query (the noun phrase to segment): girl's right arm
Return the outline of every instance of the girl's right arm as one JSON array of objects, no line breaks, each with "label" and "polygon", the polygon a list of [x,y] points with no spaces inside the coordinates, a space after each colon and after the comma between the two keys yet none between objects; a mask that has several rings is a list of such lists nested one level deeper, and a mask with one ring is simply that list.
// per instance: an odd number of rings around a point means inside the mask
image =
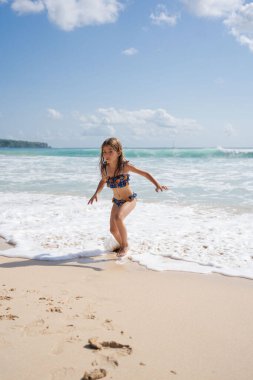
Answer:
[{"label": "girl's right arm", "polygon": [[95,199],[97,203],[98,198],[97,196],[102,190],[105,185],[106,181],[106,179],[104,176],[100,181],[97,187],[96,191],[89,201],[88,200],[88,204],[92,204]]}]

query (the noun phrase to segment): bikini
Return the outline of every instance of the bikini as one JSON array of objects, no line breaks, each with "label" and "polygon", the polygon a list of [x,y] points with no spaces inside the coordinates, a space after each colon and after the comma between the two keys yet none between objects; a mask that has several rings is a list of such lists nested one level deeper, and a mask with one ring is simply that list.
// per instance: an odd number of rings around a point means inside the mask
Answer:
[{"label": "bikini", "polygon": [[[130,175],[128,174],[121,174],[113,177],[109,177],[106,182],[107,182],[107,187],[112,188],[121,188],[125,187],[130,184],[129,183],[130,179]],[[129,200],[119,200],[114,197],[111,201],[119,207],[120,207]],[[136,199],[137,195],[135,192],[127,198],[130,200]],[[107,171],[106,169],[106,173],[107,175]]]}]

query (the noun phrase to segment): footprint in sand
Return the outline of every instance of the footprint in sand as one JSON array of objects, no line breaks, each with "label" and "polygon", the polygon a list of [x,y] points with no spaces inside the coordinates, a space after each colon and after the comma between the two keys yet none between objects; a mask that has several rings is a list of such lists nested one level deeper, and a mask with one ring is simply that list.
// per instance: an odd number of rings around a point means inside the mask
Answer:
[{"label": "footprint in sand", "polygon": [[102,350],[103,348],[116,350],[117,353],[123,355],[130,355],[132,352],[132,347],[128,345],[115,342],[116,341],[104,341],[100,342],[99,343],[98,338],[90,338],[89,341],[88,339],[89,345],[85,347],[88,348],[99,350]]},{"label": "footprint in sand", "polygon": [[97,360],[99,360],[99,365],[108,366],[108,365],[112,367],[113,368],[115,368],[119,366],[119,363],[117,359],[114,355],[108,355],[100,353],[98,353]]},{"label": "footprint in sand", "polygon": [[7,300],[8,300],[8,301],[12,299],[12,297],[8,296],[0,296],[0,301]]},{"label": "footprint in sand", "polygon": [[45,335],[43,334],[44,330],[45,329],[41,329],[42,327],[44,328],[45,321],[42,319],[38,319],[25,326],[23,330],[23,334],[29,336],[36,336],[41,334]]},{"label": "footprint in sand", "polygon": [[17,316],[12,314],[7,314],[5,315],[0,315],[0,320],[14,320],[20,317]]},{"label": "footprint in sand", "polygon": [[65,379],[68,375],[68,378],[77,378],[74,368],[70,367],[71,368],[62,368],[51,371],[51,376],[50,380],[60,380]]},{"label": "footprint in sand", "polygon": [[128,345],[118,343],[114,341],[105,341],[101,343],[103,348],[111,349],[115,350],[116,348],[117,353],[123,355],[130,355],[132,352],[132,347]]},{"label": "footprint in sand", "polygon": [[86,370],[81,380],[96,380],[101,379],[105,377],[106,377],[107,373],[105,369],[95,369],[95,370],[87,372]]}]

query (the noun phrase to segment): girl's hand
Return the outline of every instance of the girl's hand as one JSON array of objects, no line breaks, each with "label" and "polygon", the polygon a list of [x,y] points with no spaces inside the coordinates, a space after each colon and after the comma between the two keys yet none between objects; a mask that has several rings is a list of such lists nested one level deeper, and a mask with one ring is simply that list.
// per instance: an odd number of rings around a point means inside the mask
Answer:
[{"label": "girl's hand", "polygon": [[160,192],[158,191],[161,190],[159,191],[168,190],[168,187],[167,186],[159,185],[158,185],[155,190],[156,192]]},{"label": "girl's hand", "polygon": [[89,199],[88,204],[92,204],[94,201],[95,199],[97,203],[98,198],[97,200],[97,194],[94,194],[90,200]]}]

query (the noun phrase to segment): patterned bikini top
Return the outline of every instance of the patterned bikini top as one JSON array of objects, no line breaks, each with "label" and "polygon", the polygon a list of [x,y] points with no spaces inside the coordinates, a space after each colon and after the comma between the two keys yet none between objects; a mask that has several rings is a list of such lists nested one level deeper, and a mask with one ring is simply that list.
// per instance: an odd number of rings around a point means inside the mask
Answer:
[{"label": "patterned bikini top", "polygon": [[107,182],[107,187],[114,188],[122,188],[127,186],[128,184],[129,186],[130,175],[128,174],[121,174],[114,177],[109,177],[106,182]]},{"label": "patterned bikini top", "polygon": [[[112,188],[122,188],[127,186],[128,184],[129,186],[130,175],[128,174],[122,174],[112,177],[108,177],[107,182],[106,180],[107,186],[107,187]],[[105,170],[107,176],[107,169],[105,166]]]}]

